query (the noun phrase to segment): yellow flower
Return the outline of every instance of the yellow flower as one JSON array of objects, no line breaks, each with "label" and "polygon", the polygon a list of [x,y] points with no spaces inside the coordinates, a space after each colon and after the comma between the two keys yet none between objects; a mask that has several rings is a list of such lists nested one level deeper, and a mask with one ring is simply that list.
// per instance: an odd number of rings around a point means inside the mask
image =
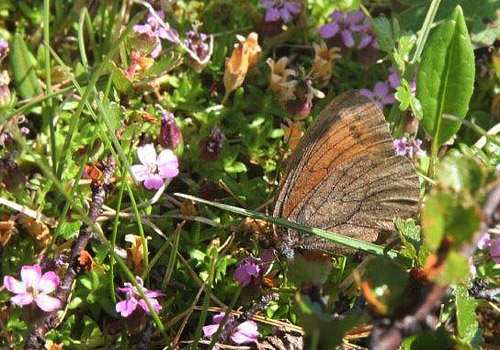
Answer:
[{"label": "yellow flower", "polygon": [[340,48],[335,47],[330,49],[329,50],[324,42],[320,45],[314,43],[315,55],[313,62],[311,73],[311,78],[315,81],[317,86],[322,87],[326,86],[331,78],[333,65],[333,61],[336,59],[341,58],[340,52]]}]

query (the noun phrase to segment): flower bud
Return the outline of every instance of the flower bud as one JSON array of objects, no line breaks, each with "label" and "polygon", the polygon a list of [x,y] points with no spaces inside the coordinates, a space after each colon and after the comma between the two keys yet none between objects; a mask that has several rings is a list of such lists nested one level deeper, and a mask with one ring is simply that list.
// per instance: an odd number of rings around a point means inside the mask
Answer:
[{"label": "flower bud", "polygon": [[200,158],[208,162],[213,162],[218,160],[222,152],[223,146],[223,141],[225,140],[225,136],[222,132],[218,127],[214,127],[212,130],[210,135],[204,138],[199,142],[198,146],[198,150]]},{"label": "flower bud", "polygon": [[179,127],[176,123],[173,114],[165,111],[163,114],[163,118],[161,123],[160,132],[158,140],[161,146],[173,150],[175,150],[182,140],[182,135],[181,131]]},{"label": "flower bud", "polygon": [[207,200],[212,201],[216,199],[218,195],[218,187],[215,183],[211,182],[203,182],[201,186],[200,187],[199,193],[200,197]]}]

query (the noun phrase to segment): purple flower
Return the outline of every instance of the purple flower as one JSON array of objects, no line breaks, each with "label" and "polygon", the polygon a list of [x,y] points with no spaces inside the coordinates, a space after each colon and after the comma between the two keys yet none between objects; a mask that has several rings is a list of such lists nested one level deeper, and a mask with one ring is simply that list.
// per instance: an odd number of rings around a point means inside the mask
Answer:
[{"label": "purple flower", "polygon": [[0,38],[0,63],[6,58],[9,51],[9,45],[7,41],[5,40],[1,40]]},{"label": "purple flower", "polygon": [[134,176],[138,181],[144,181],[145,188],[150,189],[159,189],[164,183],[164,179],[176,177],[179,173],[178,166],[178,160],[176,155],[169,149],[161,151],[158,157],[153,144],[147,144],[138,148],[137,152],[139,160],[143,164],[137,165],[133,165],[131,169]]},{"label": "purple flower", "polygon": [[[330,16],[332,22],[324,25],[319,28],[319,33],[322,38],[327,39],[333,38],[339,35],[343,44],[347,47],[351,48],[355,46],[355,39],[354,34],[362,34],[367,31],[367,24],[363,21],[365,18],[364,14],[360,11],[349,11],[351,12],[334,11]],[[370,42],[365,39],[362,41],[365,48]],[[365,33],[364,38],[368,35]]]},{"label": "purple flower", "polygon": [[[143,25],[134,25],[134,31],[139,34],[144,34],[150,39],[156,39],[156,45],[151,54],[151,58],[156,58],[159,54],[162,48],[161,39],[166,39],[174,43],[179,43],[179,36],[176,30],[170,27],[168,29],[163,26],[160,22],[157,17],[150,13],[147,18],[147,23]],[[163,21],[165,17],[163,11],[159,11],[155,14]]]},{"label": "purple flower", "polygon": [[204,33],[199,32],[199,25],[195,25],[194,29],[186,32],[186,40],[183,42],[191,58],[197,62],[198,64],[202,66],[208,63],[211,57],[213,49],[213,37]]},{"label": "purple flower", "polygon": [[[149,309],[145,301],[137,291],[132,283],[125,282],[123,288],[117,288],[117,291],[122,292],[126,294],[126,299],[117,303],[115,309],[123,317],[127,317],[131,315],[137,307],[139,305],[146,314],[150,315]],[[159,312],[162,308],[156,299],[157,297],[165,295],[159,291],[151,291],[143,287],[143,280],[139,277],[136,276],[136,280],[147,299],[153,308],[155,312]]]},{"label": "purple flower", "polygon": [[21,282],[10,276],[4,276],[4,285],[7,290],[17,295],[11,298],[11,302],[19,306],[31,304],[34,301],[39,308],[46,312],[50,312],[59,309],[61,306],[61,301],[54,297],[49,296],[48,294],[56,290],[59,284],[59,278],[52,270],[42,274],[41,266],[37,264],[32,266],[23,266],[21,270]]},{"label": "purple flower", "polygon": [[411,159],[415,156],[420,156],[425,155],[426,152],[423,150],[421,148],[422,141],[420,139],[416,139],[404,137],[400,139],[396,139],[392,142],[396,151],[396,155],[400,156],[404,156],[408,155]]},{"label": "purple flower", "polygon": [[482,250],[483,250],[489,247],[490,251],[490,255],[493,261],[497,263],[500,263],[500,236],[495,235],[493,238],[488,232],[487,234],[486,234],[482,237],[478,243],[478,248]]},{"label": "purple flower", "polygon": [[396,101],[392,93],[390,93],[390,88],[389,84],[381,82],[377,82],[374,87],[373,91],[366,89],[362,89],[358,92],[363,95],[370,98],[376,102],[383,111],[384,106],[393,104]]},{"label": "purple flower", "polygon": [[358,46],[358,49],[363,49],[367,48],[378,49],[378,46],[376,38],[372,30],[371,22],[367,17],[364,21],[361,32],[360,30],[361,36]]},{"label": "purple flower", "polygon": [[249,284],[254,280],[264,275],[267,271],[274,258],[274,254],[271,249],[267,249],[262,252],[260,259],[249,257],[245,258],[240,264],[236,270],[234,276],[235,280],[240,283],[243,287]]},{"label": "purple flower", "polygon": [[181,131],[179,127],[175,122],[174,115],[170,112],[164,111],[160,129],[159,142],[163,147],[175,150],[182,140],[182,135]]},{"label": "purple flower", "polygon": [[[0,72],[0,108],[2,108],[8,106],[11,100],[11,94],[9,86],[10,80],[9,73],[5,70]],[[0,54],[0,64],[1,62],[1,52]]]},{"label": "purple flower", "polygon": [[[233,343],[238,345],[243,344],[252,343],[252,342],[256,343],[259,335],[258,331],[258,327],[255,322],[250,320],[243,322],[236,326],[234,318],[231,314],[227,319],[227,321],[223,327],[223,332],[220,338],[224,339],[224,333],[229,333],[229,337]],[[219,314],[214,316],[213,319],[214,324],[203,327],[204,337],[211,338],[216,332],[225,314],[223,311]]]},{"label": "purple flower", "polygon": [[282,19],[284,23],[290,22],[293,18],[293,16],[299,14],[301,10],[301,3],[292,1],[282,0],[261,0],[261,6],[267,9],[266,11],[265,20],[267,22],[272,22],[277,20]]}]

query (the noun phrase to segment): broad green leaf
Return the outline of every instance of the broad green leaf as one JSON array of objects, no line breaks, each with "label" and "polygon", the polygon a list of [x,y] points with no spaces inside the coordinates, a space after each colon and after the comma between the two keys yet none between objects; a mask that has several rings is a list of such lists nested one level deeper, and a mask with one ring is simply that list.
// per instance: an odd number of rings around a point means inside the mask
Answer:
[{"label": "broad green leaf", "polygon": [[17,90],[22,97],[22,98],[27,99],[32,98],[40,94],[42,90],[36,75],[33,56],[29,51],[21,34],[16,34],[11,44],[11,50],[9,56],[10,69],[17,86]]},{"label": "broad green leaf", "polygon": [[403,268],[392,261],[392,260],[380,258],[374,258],[369,262],[363,275],[363,279],[368,282],[371,290],[377,299],[387,307],[387,312],[390,313],[395,310],[398,303],[406,288],[409,276]]},{"label": "broad green leaf", "polygon": [[453,196],[447,193],[434,191],[427,199],[422,215],[422,224],[424,232],[424,239],[426,247],[432,251],[436,251],[439,247],[443,238],[447,236],[453,239],[455,245],[460,246],[461,244],[470,240],[475,232],[479,229],[480,220],[479,216],[480,212],[474,203],[470,203],[460,196]]},{"label": "broad green leaf", "polygon": [[307,259],[300,255],[297,255],[290,264],[288,277],[297,285],[300,285],[304,283],[309,283],[311,282],[323,285],[327,280],[330,273],[332,269],[332,264],[328,261],[316,261],[309,259]]},{"label": "broad green leaf", "polygon": [[325,349],[332,349],[341,344],[344,334],[356,326],[366,321],[366,316],[354,314],[341,319],[335,319],[332,315],[321,310],[321,307],[316,303],[312,302],[308,296],[301,296],[297,294],[295,302],[297,307],[298,321],[299,325],[303,327],[306,333],[311,341],[326,345]]},{"label": "broad green leaf", "polygon": [[417,98],[421,103],[423,111],[422,125],[440,146],[455,134],[461,126],[460,122],[443,119],[443,115],[447,114],[463,119],[467,112],[470,99],[472,95],[475,73],[474,54],[461,8],[457,7],[453,12],[451,18],[442,23],[432,34],[424,50],[419,73],[417,79]]},{"label": "broad green leaf", "polygon": [[446,332],[443,328],[439,328],[436,332],[429,331],[420,333],[405,338],[401,346],[401,350],[438,350],[449,349],[451,344],[451,340]]},{"label": "broad green leaf", "polygon": [[447,285],[459,282],[463,282],[470,275],[470,271],[469,264],[466,258],[454,251],[451,251],[446,258],[444,269],[442,273],[437,277],[437,282],[444,285]]},{"label": "broad green leaf", "polygon": [[480,346],[481,334],[475,312],[478,302],[469,296],[467,289],[464,285],[460,285],[457,289],[455,299],[456,308],[457,326],[459,336],[466,342],[476,347]]},{"label": "broad green leaf", "polygon": [[393,37],[393,32],[390,21],[384,16],[379,16],[381,17],[374,18],[372,23],[373,27],[373,30],[376,35],[378,44],[380,49],[381,50],[387,53],[391,53],[394,48],[395,44]]},{"label": "broad green leaf", "polygon": [[447,156],[441,163],[438,172],[439,183],[445,187],[452,189],[457,193],[464,191],[468,192],[472,195],[475,195],[480,188],[485,185],[484,183],[486,179],[482,168],[476,158],[462,155],[456,155],[454,156]]}]

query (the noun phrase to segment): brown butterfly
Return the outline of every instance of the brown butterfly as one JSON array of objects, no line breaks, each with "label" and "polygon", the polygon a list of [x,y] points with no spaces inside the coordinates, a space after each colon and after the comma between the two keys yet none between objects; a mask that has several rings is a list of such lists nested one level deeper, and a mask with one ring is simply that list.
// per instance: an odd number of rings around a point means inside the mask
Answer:
[{"label": "brown butterfly", "polygon": [[[375,243],[382,232],[394,232],[393,219],[397,217],[405,219],[415,216],[418,211],[419,187],[419,179],[411,161],[404,156],[396,156],[391,135],[383,114],[377,105],[369,99],[356,92],[348,92],[338,97],[329,104],[309,127],[299,144],[291,156],[280,186],[273,215],[308,226],[330,231]],[[347,249],[319,237],[298,232],[292,229],[281,228],[277,237],[280,250],[289,259],[293,258],[295,250],[323,251],[335,254],[344,253]]]}]

